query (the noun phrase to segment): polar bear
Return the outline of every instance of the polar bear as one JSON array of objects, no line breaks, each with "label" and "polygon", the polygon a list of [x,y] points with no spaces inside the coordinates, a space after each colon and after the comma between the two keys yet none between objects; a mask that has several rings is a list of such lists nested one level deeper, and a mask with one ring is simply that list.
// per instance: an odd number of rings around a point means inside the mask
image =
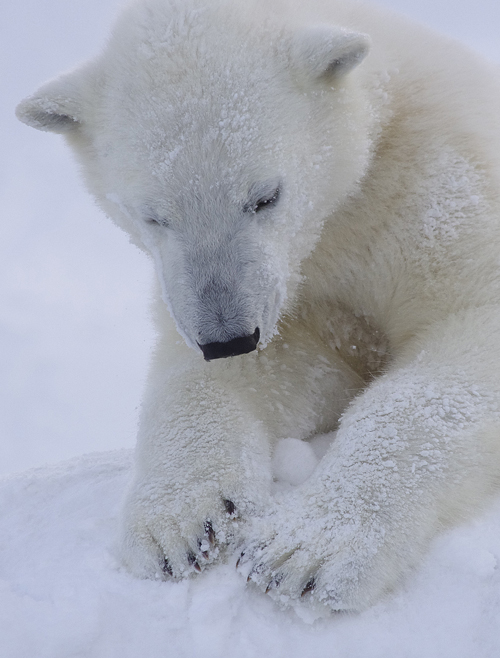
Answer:
[{"label": "polar bear", "polygon": [[[333,610],[361,610],[392,590],[419,560],[438,530],[479,511],[497,490],[500,468],[500,90],[497,71],[460,46],[382,10],[347,0],[137,0],[125,8],[104,51],[91,62],[50,82],[17,107],[18,118],[35,128],[64,134],[80,162],[89,188],[103,209],[154,261],[157,278],[155,317],[158,336],[141,412],[135,475],[124,510],[123,560],[140,577],[179,579],[203,570],[237,550],[239,568],[254,584],[284,605],[300,602]],[[335,440],[307,482],[272,496],[271,454],[280,438],[306,439],[336,430]]]}]

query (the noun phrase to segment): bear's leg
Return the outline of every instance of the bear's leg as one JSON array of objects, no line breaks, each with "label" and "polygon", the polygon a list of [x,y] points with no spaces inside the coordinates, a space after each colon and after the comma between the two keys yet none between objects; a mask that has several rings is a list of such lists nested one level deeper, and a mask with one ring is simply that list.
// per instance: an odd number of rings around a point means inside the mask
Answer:
[{"label": "bear's leg", "polygon": [[444,525],[480,509],[497,488],[500,470],[500,314],[497,308],[472,309],[447,319],[413,340],[395,360],[389,371],[371,384],[364,393],[356,398],[342,419],[336,440],[310,479],[289,495],[282,494],[266,517],[256,519],[239,561],[249,579],[284,604],[300,599],[337,610],[359,610],[371,604],[397,583],[408,568],[419,560],[433,535]]},{"label": "bear's leg", "polygon": [[202,357],[193,353],[194,357],[188,356],[187,364],[164,372],[162,377],[156,376],[143,404],[136,456],[136,472],[125,507],[122,549],[124,562],[132,572],[141,577],[184,577],[215,561],[234,535],[241,517],[261,509],[268,497],[271,477],[268,438],[258,421],[242,404],[236,387],[231,387],[232,373],[236,364],[230,360],[221,363],[205,364]]}]

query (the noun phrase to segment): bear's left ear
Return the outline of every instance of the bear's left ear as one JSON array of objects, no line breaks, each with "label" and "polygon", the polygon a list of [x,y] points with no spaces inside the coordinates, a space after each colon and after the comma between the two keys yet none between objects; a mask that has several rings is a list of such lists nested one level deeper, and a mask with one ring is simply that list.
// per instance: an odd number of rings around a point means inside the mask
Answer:
[{"label": "bear's left ear", "polygon": [[16,109],[16,116],[24,123],[39,130],[57,133],[68,133],[74,131],[81,125],[82,117],[81,84],[85,74],[81,69],[62,76],[45,84],[34,94],[20,102]]},{"label": "bear's left ear", "polygon": [[291,52],[293,61],[302,73],[314,78],[339,78],[344,76],[361,63],[368,53],[370,46],[370,39],[367,35],[325,25],[302,28],[293,35]]}]

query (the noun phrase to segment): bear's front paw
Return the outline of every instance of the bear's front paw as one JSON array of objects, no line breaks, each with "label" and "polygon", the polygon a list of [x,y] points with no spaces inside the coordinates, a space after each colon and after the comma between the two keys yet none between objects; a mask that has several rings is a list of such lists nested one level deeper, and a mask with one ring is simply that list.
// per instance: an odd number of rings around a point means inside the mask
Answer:
[{"label": "bear's front paw", "polygon": [[182,578],[203,570],[221,557],[227,547],[235,542],[242,518],[248,510],[248,506],[216,491],[197,495],[193,493],[189,498],[185,495],[180,499],[166,493],[151,492],[152,487],[135,490],[129,497],[125,510],[122,543],[122,559],[126,566],[136,576],[155,579]]},{"label": "bear's front paw", "polygon": [[313,507],[301,505],[300,496],[279,505],[265,518],[255,519],[252,525],[252,538],[246,540],[236,567],[252,582],[282,605],[294,605],[301,602],[320,609],[327,607],[333,610],[360,610],[370,605],[382,594],[390,579],[385,577],[379,561],[382,536],[373,526],[369,529],[339,519]]}]

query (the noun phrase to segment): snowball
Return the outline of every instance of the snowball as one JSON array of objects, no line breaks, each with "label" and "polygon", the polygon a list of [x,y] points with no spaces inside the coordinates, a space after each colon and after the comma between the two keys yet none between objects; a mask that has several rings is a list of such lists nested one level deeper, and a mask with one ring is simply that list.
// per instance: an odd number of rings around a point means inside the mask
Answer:
[{"label": "snowball", "polygon": [[313,472],[318,462],[314,452],[310,444],[304,441],[292,438],[287,438],[279,441],[274,452],[272,467],[274,477],[279,481],[285,482],[291,485],[296,486],[303,483]]}]

